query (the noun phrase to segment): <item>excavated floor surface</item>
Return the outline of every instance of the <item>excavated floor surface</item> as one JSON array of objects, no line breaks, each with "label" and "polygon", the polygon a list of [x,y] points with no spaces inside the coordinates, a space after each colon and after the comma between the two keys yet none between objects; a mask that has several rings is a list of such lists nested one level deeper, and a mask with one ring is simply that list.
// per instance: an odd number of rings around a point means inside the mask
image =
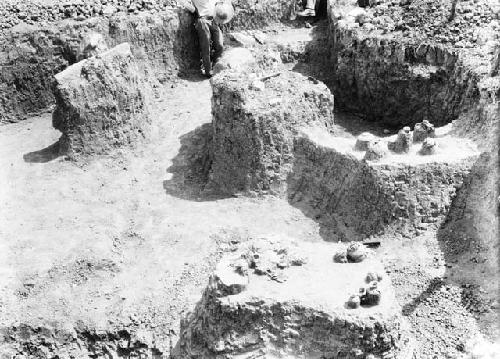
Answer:
[{"label": "excavated floor surface", "polygon": [[[296,240],[321,241],[319,224],[280,198],[216,198],[201,196],[195,181],[191,181],[188,162],[189,150],[200,141],[200,127],[210,121],[210,86],[208,81],[194,76],[184,80],[168,92],[161,116],[155,119],[156,136],[150,144],[130,153],[126,152],[77,165],[53,154],[60,133],[51,128],[49,114],[0,128],[0,218],[0,272],[2,276],[0,291],[0,327],[7,328],[24,324],[34,327],[75,327],[81,325],[106,331],[143,328],[155,337],[157,349],[167,352],[177,339],[180,318],[199,300],[208,278],[222,252],[246,238],[262,235],[284,234]],[[442,248],[435,232],[427,232],[414,238],[380,237],[382,244],[377,254],[384,264],[394,285],[396,297],[412,326],[417,342],[417,358],[436,358],[456,357],[467,350],[468,340],[481,333],[491,338],[498,337],[498,329],[494,324],[498,303],[489,303],[484,310],[477,310],[482,297],[472,291],[478,283],[489,283],[488,292],[494,291],[495,274],[482,272],[482,264],[471,265],[451,261]],[[16,348],[22,351],[19,342],[0,346],[0,352]],[[349,122],[350,117],[337,114],[337,123]],[[357,126],[347,132],[356,133]]]}]

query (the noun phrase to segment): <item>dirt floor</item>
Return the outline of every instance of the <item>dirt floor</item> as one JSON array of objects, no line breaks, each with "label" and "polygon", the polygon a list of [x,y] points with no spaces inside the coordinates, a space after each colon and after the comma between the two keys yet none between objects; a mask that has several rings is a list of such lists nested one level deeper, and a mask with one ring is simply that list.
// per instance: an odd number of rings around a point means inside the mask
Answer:
[{"label": "dirt floor", "polygon": [[157,139],[139,151],[117,155],[113,158],[100,158],[79,166],[60,157],[53,160],[50,148],[58,139],[59,133],[52,128],[49,114],[16,124],[2,127],[0,136],[1,150],[1,238],[1,268],[2,278],[0,312],[2,327],[21,322],[36,325],[47,325],[52,322],[72,324],[81,321],[91,326],[107,328],[127,318],[137,318],[145,323],[176,331],[180,315],[198,300],[221,247],[226,243],[261,234],[284,233],[303,240],[320,240],[317,225],[285,202],[274,198],[256,199],[242,198],[208,199],[179,195],[193,192],[188,189],[175,190],[183,187],[183,168],[177,163],[175,174],[168,171],[181,146],[181,139],[191,136],[196,128],[210,121],[210,83],[197,77],[181,82],[169,95],[165,110],[157,120]]},{"label": "dirt floor", "polygon": [[[140,326],[152,332],[166,351],[175,343],[181,318],[199,300],[209,274],[223,251],[250,237],[279,234],[303,241],[322,241],[319,225],[285,200],[273,197],[255,198],[240,197],[220,198],[201,195],[190,170],[186,156],[200,143],[199,128],[211,120],[210,82],[195,75],[179,80],[176,87],[167,90],[161,115],[154,120],[155,136],[153,140],[133,151],[95,159],[79,165],[56,156],[55,144],[60,134],[51,127],[51,114],[0,127],[0,275],[0,326],[4,328],[24,323],[34,326],[84,326],[106,330]],[[456,358],[466,351],[470,339],[482,334],[493,340],[500,334],[495,323],[499,302],[486,302],[479,297],[468,300],[471,286],[490,281],[494,293],[495,274],[478,273],[476,267],[464,266],[466,281],[453,278],[454,269],[462,264],[447,262],[435,232],[427,232],[416,238],[379,238],[383,243],[378,252],[395,286],[396,296],[411,324],[418,343],[416,358]],[[346,122],[349,117],[338,113],[339,123]]]}]

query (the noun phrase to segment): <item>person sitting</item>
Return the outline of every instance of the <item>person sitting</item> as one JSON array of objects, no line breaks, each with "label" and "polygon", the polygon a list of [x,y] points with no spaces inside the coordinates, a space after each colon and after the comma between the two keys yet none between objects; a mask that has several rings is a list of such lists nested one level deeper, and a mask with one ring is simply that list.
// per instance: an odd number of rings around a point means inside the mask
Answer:
[{"label": "person sitting", "polygon": [[[195,27],[197,31],[199,39],[201,56],[203,64],[205,77],[212,77],[212,66],[219,59],[223,52],[223,36],[219,25],[226,23],[230,20],[231,16],[224,4],[216,3],[216,0],[192,0],[184,5],[187,10],[195,14],[196,18]],[[211,42],[214,50],[213,63],[211,57]]]}]

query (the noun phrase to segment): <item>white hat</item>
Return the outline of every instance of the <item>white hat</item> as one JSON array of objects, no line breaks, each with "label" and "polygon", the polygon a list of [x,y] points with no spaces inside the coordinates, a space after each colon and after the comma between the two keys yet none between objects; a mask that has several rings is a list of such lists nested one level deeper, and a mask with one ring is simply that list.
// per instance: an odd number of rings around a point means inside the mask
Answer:
[{"label": "white hat", "polygon": [[222,24],[226,24],[227,23],[234,17],[234,9],[230,1],[226,0],[222,2],[217,2],[215,6],[215,17],[216,21]]}]

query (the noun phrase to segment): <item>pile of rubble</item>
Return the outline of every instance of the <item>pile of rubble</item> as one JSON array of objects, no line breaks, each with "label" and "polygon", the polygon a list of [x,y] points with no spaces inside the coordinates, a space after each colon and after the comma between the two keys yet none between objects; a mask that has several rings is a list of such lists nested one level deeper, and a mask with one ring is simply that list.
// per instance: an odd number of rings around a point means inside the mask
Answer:
[{"label": "pile of rubble", "polygon": [[87,0],[65,1],[55,1],[47,2],[34,0],[22,2],[10,0],[0,3],[0,31],[3,29],[8,29],[20,23],[25,23],[30,25],[47,23],[65,19],[71,19],[80,21],[97,16],[110,16],[119,13],[138,13],[141,11],[158,11],[163,10],[167,7],[172,7],[177,5],[177,0]]},{"label": "pile of rubble", "polygon": [[490,1],[458,1],[454,12],[451,1],[409,0],[378,0],[376,1],[357,1],[363,8],[356,11],[355,16],[355,22],[366,31],[380,31],[384,33],[393,33],[399,30],[406,39],[417,41],[430,41],[434,43],[461,48],[472,48],[483,40],[480,29],[492,24],[493,30],[500,29],[495,21],[500,19],[500,5]]}]

